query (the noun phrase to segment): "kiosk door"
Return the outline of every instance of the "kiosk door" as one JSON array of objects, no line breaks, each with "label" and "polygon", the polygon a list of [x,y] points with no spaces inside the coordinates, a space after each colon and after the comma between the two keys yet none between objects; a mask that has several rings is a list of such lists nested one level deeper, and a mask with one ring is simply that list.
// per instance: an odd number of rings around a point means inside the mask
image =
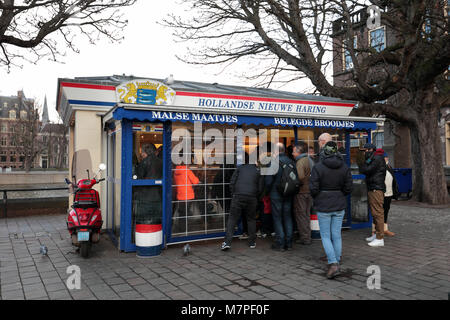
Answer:
[{"label": "kiosk door", "polygon": [[123,240],[121,238],[121,249],[128,251],[137,251],[138,256],[150,256],[159,254],[163,243],[163,213],[164,209],[163,184],[164,175],[163,142],[164,125],[159,123],[140,123],[124,121],[125,149],[124,165],[125,173],[122,183],[125,190],[124,205],[122,212],[122,220],[126,226]]}]

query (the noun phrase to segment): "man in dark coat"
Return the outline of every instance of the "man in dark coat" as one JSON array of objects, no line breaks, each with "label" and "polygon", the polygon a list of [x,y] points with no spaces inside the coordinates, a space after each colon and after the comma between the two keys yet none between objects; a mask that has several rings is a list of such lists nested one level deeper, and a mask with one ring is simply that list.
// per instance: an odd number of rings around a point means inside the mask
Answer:
[{"label": "man in dark coat", "polygon": [[375,155],[376,146],[370,143],[368,143],[363,146],[365,153],[365,161],[359,165],[359,171],[366,176],[366,183],[368,191],[368,200],[375,226],[376,234],[366,239],[369,243],[370,246],[384,246],[384,210],[383,206],[384,202],[384,194],[386,190],[385,180],[386,172],[386,164],[383,155]]},{"label": "man in dark coat", "polygon": [[[136,220],[135,219],[136,224],[160,224],[162,221],[162,191],[161,187],[153,186],[139,186],[133,193],[134,205]],[[163,165],[162,160],[156,156],[156,147],[152,143],[148,144],[143,144],[141,154],[142,159],[136,167],[136,175],[137,179],[162,179]]]},{"label": "man in dark coat", "polygon": [[276,240],[271,248],[277,251],[292,250],[293,234],[292,206],[293,196],[287,197],[283,197],[275,187],[280,183],[282,174],[282,168],[281,164],[289,164],[295,168],[295,164],[285,153],[285,146],[281,143],[277,143],[272,153],[274,159],[273,161],[280,163],[278,172],[273,175],[265,175],[265,183],[269,191],[272,213],[273,223],[276,235]]},{"label": "man in dark coat", "polygon": [[232,196],[231,208],[226,230],[226,235],[221,247],[221,250],[225,251],[231,248],[231,243],[236,225],[244,212],[246,217],[249,237],[248,238],[248,243],[250,248],[256,248],[256,213],[258,198],[262,194],[264,187],[264,180],[259,168],[257,167],[256,163],[249,163],[249,158],[247,154],[245,154],[245,163],[237,167],[231,178],[230,185],[230,189]]},{"label": "man in dark coat", "polygon": [[314,207],[317,212],[322,243],[328,260],[329,269],[326,276],[330,279],[339,274],[339,266],[342,250],[341,229],[347,203],[347,197],[351,192],[353,183],[350,169],[345,163],[341,155],[337,150],[337,146],[335,142],[331,141],[326,143],[322,150],[321,158],[319,163],[315,165],[312,169],[309,185],[310,192],[314,200]]}]

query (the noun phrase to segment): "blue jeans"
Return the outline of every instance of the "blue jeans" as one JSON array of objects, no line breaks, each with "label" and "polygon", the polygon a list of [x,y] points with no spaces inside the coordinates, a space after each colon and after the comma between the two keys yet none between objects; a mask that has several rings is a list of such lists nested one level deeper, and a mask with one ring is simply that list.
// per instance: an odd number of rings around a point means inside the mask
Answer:
[{"label": "blue jeans", "polygon": [[341,231],[343,219],[345,213],[345,209],[341,211],[331,212],[317,212],[321,238],[324,249],[328,259],[328,264],[335,263],[339,263],[341,257],[342,251],[342,244]]},{"label": "blue jeans", "polygon": [[292,247],[293,229],[292,212],[291,214],[292,203],[292,199],[271,199],[272,214],[274,230],[276,234],[276,242],[278,246],[282,248],[287,247]]}]

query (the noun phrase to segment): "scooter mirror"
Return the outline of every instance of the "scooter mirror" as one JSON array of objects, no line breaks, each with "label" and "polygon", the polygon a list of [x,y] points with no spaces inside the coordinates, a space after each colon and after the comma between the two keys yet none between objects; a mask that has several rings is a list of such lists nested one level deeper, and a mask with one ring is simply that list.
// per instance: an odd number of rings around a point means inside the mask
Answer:
[{"label": "scooter mirror", "polygon": [[103,163],[102,162],[99,166],[99,170],[101,171],[106,170],[106,165]]},{"label": "scooter mirror", "polygon": [[71,184],[71,183],[66,177],[65,179],[65,183],[67,184]]}]

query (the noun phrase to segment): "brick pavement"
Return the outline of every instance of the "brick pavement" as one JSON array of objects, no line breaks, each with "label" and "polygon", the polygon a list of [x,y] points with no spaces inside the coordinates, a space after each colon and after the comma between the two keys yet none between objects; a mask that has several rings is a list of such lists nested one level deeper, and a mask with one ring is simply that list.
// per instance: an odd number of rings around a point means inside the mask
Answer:
[{"label": "brick pavement", "polygon": [[[41,216],[7,219],[0,219],[0,299],[7,300],[38,299],[143,299],[168,300],[172,299],[201,300],[313,299],[335,300],[352,299],[447,299],[450,291],[450,208],[433,209],[393,203],[390,215],[390,225],[396,236],[385,240],[385,248],[369,248],[364,239],[368,234],[368,230],[349,230],[343,232],[343,255],[342,274],[334,280],[325,279],[326,265],[318,259],[324,253],[320,241],[314,241],[311,246],[295,246],[292,252],[273,252],[270,248],[270,239],[257,239],[257,249],[248,249],[246,241],[234,240],[230,252],[219,251],[220,240],[191,243],[191,254],[186,257],[182,255],[182,245],[173,245],[160,256],[147,259],[138,259],[134,253],[122,253],[117,250],[107,236],[103,235],[101,243],[93,247],[91,258],[85,260],[75,253],[65,228],[65,216]],[[74,264],[81,267],[81,290],[67,290],[67,267]],[[368,276],[367,267],[371,265],[378,265],[381,269],[381,290],[368,290],[366,283]],[[49,250],[47,258],[39,253],[40,244],[45,244]]]}]

